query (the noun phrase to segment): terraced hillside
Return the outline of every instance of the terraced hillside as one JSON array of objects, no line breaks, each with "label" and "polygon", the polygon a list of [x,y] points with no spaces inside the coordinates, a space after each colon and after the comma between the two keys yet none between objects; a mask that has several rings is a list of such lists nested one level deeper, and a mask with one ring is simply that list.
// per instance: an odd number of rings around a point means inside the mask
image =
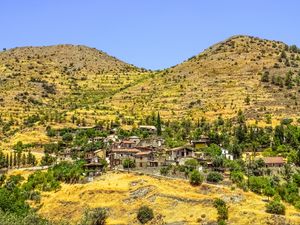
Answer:
[{"label": "terraced hillside", "polygon": [[63,45],[44,47],[29,47],[17,48],[0,52],[0,107],[1,119],[14,126],[35,122],[35,118],[27,118],[31,115],[39,115],[42,123],[52,122],[67,123],[75,122],[79,124],[93,124],[97,121],[123,120],[144,118],[143,116],[159,111],[164,119],[173,119],[187,117],[195,119],[204,116],[210,118],[214,118],[219,115],[230,117],[235,116],[239,109],[245,110],[247,116],[256,119],[264,119],[263,115],[270,114],[273,118],[296,117],[299,110],[299,96],[300,74],[299,70],[300,58],[299,49],[295,46],[288,46],[281,42],[265,40],[248,36],[234,36],[209,48],[203,52],[178,65],[162,71],[147,71],[125,63],[98,50],[82,46]]},{"label": "terraced hillside", "polygon": [[[184,116],[198,118],[199,116],[214,117],[221,115],[230,117],[235,115],[239,109],[246,110],[248,117],[257,118],[261,115],[269,113],[278,117],[295,116],[299,110],[299,81],[300,75],[299,71],[300,59],[299,49],[294,46],[290,47],[281,42],[265,40],[247,36],[234,36],[209,48],[203,52],[176,66],[159,72],[153,73],[152,78],[127,89],[113,96],[111,105],[119,109],[128,109],[129,113],[136,111],[141,112],[160,111],[163,116],[171,118]],[[291,80],[291,87],[286,84],[286,75],[287,71],[292,71]],[[270,80],[266,82],[260,81],[264,75]]]},{"label": "terraced hillside", "polygon": [[25,47],[8,50],[0,53],[0,110],[2,117],[7,118],[14,117],[22,120],[30,115],[35,113],[44,114],[48,112],[50,117],[52,112],[56,111],[63,113],[81,108],[87,111],[90,107],[96,109],[108,109],[102,104],[102,100],[144,78],[145,74],[143,70],[125,63],[98,50],[83,46],[63,45],[58,46],[40,47]]}]

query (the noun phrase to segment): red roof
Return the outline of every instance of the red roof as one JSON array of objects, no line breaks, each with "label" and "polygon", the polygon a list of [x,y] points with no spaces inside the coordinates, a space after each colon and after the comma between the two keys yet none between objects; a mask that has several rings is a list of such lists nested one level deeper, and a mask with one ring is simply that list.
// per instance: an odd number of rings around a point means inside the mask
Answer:
[{"label": "red roof", "polygon": [[140,152],[136,153],[136,156],[139,156],[148,155],[152,152],[150,151],[143,151],[145,152]]},{"label": "red roof", "polygon": [[265,163],[266,164],[284,164],[284,158],[282,157],[264,157],[263,160]]},{"label": "red roof", "polygon": [[119,149],[112,149],[112,152],[115,153],[137,153],[141,151],[139,150],[134,148],[130,149],[126,149],[123,148]]}]

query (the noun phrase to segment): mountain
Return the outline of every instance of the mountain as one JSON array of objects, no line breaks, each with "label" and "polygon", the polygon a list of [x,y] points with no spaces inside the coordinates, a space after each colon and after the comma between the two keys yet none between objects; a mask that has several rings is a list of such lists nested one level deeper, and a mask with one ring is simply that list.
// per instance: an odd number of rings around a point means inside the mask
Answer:
[{"label": "mountain", "polygon": [[299,110],[299,97],[300,74],[299,70],[300,58],[299,49],[295,46],[289,46],[281,42],[261,39],[249,36],[238,35],[213,45],[201,53],[171,68],[159,71],[148,71],[123,62],[101,51],[84,46],[62,45],[43,47],[28,47],[16,48],[0,52],[0,106],[1,118],[6,121],[12,118],[19,123],[25,120],[31,115],[42,115],[48,121],[70,122],[74,114],[79,121],[83,119],[90,123],[102,120],[106,120],[143,118],[143,116],[159,111],[164,119],[189,118],[197,119],[202,116],[214,118],[220,115],[233,118],[240,109],[244,111],[249,118],[258,119],[263,119],[267,113],[275,118],[296,117]]},{"label": "mountain", "polygon": [[[259,119],[266,114],[271,114],[275,117],[296,116],[299,109],[299,71],[300,58],[299,50],[294,46],[290,47],[281,42],[265,40],[248,36],[234,36],[207,49],[203,52],[174,67],[161,71],[152,74],[151,79],[136,85],[114,95],[111,104],[119,109],[127,108],[129,113],[135,111],[140,112],[159,111],[164,117],[171,118],[189,117],[198,118],[202,116],[213,118],[219,115],[230,117],[235,116],[239,109],[245,110],[247,117]],[[291,86],[286,85],[286,74],[291,70]],[[267,78],[268,82],[262,82],[262,77]]]},{"label": "mountain", "polygon": [[30,115],[38,113],[47,114],[57,111],[57,112],[64,113],[80,108],[87,108],[92,106],[101,108],[101,100],[112,95],[138,81],[145,76],[145,70],[136,67],[123,62],[100,51],[85,46],[63,45],[43,47],[24,47],[11,49],[0,53],[0,107],[2,118],[6,119],[13,118],[22,120]]}]

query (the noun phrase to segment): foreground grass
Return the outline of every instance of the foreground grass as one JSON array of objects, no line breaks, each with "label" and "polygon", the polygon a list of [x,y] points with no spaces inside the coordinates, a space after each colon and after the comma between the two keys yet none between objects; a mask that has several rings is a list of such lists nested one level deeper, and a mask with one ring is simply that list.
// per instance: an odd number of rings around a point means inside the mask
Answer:
[{"label": "foreground grass", "polygon": [[86,184],[67,185],[63,184],[61,190],[57,192],[45,193],[42,198],[42,206],[38,213],[52,220],[59,221],[65,220],[75,224],[80,219],[87,208],[103,207],[109,210],[108,224],[139,224],[136,218],[136,213],[141,205],[147,205],[153,209],[155,215],[154,224],[181,222],[184,224],[196,224],[213,221],[217,221],[217,212],[213,205],[214,198],[220,198],[224,199],[229,207],[229,224],[280,224],[278,221],[286,220],[289,224],[300,224],[300,213],[292,207],[286,204],[287,212],[285,217],[272,215],[265,212],[265,204],[266,198],[254,194],[250,192],[244,192],[238,189],[232,190],[226,187],[207,184],[197,187],[192,187],[188,182],[179,180],[159,179],[143,175],[109,172],[93,182]]}]

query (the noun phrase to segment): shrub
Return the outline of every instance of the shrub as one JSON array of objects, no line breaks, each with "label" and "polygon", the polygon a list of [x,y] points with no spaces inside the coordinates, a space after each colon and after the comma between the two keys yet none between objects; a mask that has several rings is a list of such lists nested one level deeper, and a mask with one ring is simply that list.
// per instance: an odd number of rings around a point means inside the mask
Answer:
[{"label": "shrub", "polygon": [[184,165],[188,168],[191,170],[189,171],[192,171],[197,168],[197,167],[199,164],[197,160],[195,159],[189,159],[185,161]]},{"label": "shrub", "polygon": [[169,174],[170,168],[168,167],[162,167],[160,170],[160,174],[164,176],[167,176]]},{"label": "shrub", "polygon": [[129,159],[124,159],[123,164],[123,168],[125,169],[134,168],[135,166],[135,164],[133,160],[128,158]]},{"label": "shrub", "polygon": [[218,172],[210,172],[207,176],[207,181],[217,183],[223,180],[223,178],[222,174],[221,174]]},{"label": "shrub", "polygon": [[258,194],[262,194],[263,190],[268,186],[270,186],[270,182],[268,178],[266,177],[260,177],[252,176],[250,177],[249,178],[249,186],[250,190]]},{"label": "shrub", "polygon": [[269,73],[270,72],[266,71],[262,74],[261,79],[261,81],[264,82],[269,82]]},{"label": "shrub", "polygon": [[72,141],[73,139],[73,135],[70,133],[66,133],[62,136],[62,140],[68,142]]},{"label": "shrub", "polygon": [[107,214],[107,210],[103,208],[94,208],[96,209],[88,210],[86,211],[84,216],[80,223],[80,225],[104,225],[106,224]]},{"label": "shrub", "polygon": [[191,172],[190,175],[190,183],[193,185],[198,185],[202,184],[202,183],[204,179],[203,175],[199,172],[199,171],[195,170]]},{"label": "shrub", "polygon": [[137,219],[143,224],[144,224],[153,219],[154,218],[154,214],[152,209],[146,206],[143,206],[139,208],[137,215]]},{"label": "shrub", "polygon": [[218,221],[220,224],[224,224],[225,220],[229,219],[228,218],[228,207],[226,206],[226,202],[224,200],[220,199],[215,199],[214,202],[214,207],[217,209],[218,213]]},{"label": "shrub", "polygon": [[276,192],[275,189],[270,186],[267,186],[263,191],[264,195],[268,196],[268,200],[269,198],[270,197],[274,196]]},{"label": "shrub", "polygon": [[274,214],[278,214],[283,215],[285,214],[285,207],[281,202],[277,200],[274,200],[266,204],[266,212]]},{"label": "shrub", "polygon": [[235,183],[242,183],[242,182],[244,179],[244,174],[242,172],[238,171],[232,171],[230,174],[230,179]]}]

